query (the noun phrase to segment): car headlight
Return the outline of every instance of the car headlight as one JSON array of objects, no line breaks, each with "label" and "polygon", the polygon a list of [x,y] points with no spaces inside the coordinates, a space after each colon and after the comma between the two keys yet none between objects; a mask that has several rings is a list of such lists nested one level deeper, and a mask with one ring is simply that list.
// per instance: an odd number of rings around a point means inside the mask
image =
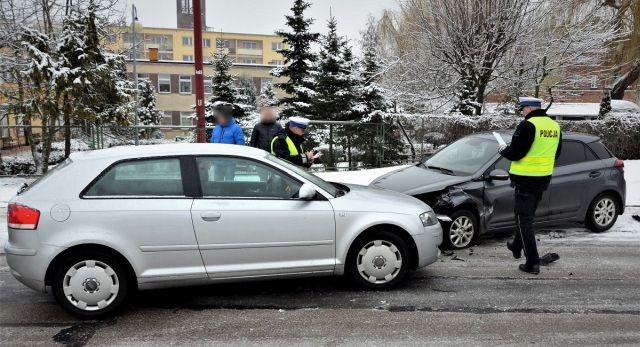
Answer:
[{"label": "car headlight", "polygon": [[438,220],[434,211],[432,209],[431,211],[425,212],[419,215],[423,225],[425,227],[434,225],[438,223]]}]

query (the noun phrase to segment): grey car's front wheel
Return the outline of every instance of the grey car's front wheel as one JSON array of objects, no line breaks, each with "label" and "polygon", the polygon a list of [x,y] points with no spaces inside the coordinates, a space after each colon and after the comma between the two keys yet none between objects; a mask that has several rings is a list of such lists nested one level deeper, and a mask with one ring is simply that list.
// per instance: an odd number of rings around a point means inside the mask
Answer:
[{"label": "grey car's front wheel", "polygon": [[356,240],[350,249],[347,261],[347,273],[355,283],[363,287],[371,289],[388,289],[395,286],[405,279],[409,269],[410,263],[408,246],[404,240],[393,232],[385,231],[380,230]]},{"label": "grey car's front wheel", "polygon": [[605,193],[596,197],[591,203],[587,212],[585,223],[588,227],[590,229],[596,232],[602,232],[610,229],[616,223],[619,212],[619,208],[616,197],[613,194]]},{"label": "grey car's front wheel", "polygon": [[471,211],[462,209],[454,212],[450,216],[451,222],[444,223],[443,228],[443,240],[442,247],[446,249],[464,249],[474,244],[477,238],[478,232],[478,224],[477,219]]},{"label": "grey car's front wheel", "polygon": [[76,317],[87,319],[94,319],[114,314],[121,306],[127,296],[129,287],[128,278],[125,267],[114,258],[100,252],[84,252],[66,258],[55,271],[52,286],[53,295],[61,306]]}]

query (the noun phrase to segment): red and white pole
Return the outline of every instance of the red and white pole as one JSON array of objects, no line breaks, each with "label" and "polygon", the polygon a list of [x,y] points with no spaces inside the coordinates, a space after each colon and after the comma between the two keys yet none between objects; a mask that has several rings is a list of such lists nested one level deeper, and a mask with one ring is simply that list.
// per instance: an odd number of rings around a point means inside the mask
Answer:
[{"label": "red and white pole", "polygon": [[202,42],[202,31],[201,8],[201,0],[192,0],[193,23],[194,37],[194,48],[195,70],[195,87],[196,109],[196,117],[197,121],[196,130],[196,138],[198,143],[203,143],[206,141],[205,124],[204,91],[203,53]]}]

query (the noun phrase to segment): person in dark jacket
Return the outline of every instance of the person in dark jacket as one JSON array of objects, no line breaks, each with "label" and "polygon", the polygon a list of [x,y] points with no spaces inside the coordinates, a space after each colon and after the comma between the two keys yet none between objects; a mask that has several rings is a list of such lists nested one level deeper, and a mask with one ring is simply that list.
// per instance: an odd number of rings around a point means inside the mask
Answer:
[{"label": "person in dark jacket", "polygon": [[280,132],[271,142],[271,153],[279,158],[286,160],[296,165],[304,167],[310,167],[313,163],[315,159],[313,152],[305,152],[303,145],[305,140],[304,135],[309,123],[308,119],[301,117],[291,117],[289,121],[285,126],[285,129]]},{"label": "person in dark jacket", "polygon": [[561,153],[562,135],[559,125],[547,115],[545,110],[541,108],[542,100],[535,98],[520,98],[520,109],[525,118],[517,127],[512,137],[511,145],[505,146],[499,146],[499,153],[505,158],[511,161],[510,172],[511,185],[515,188],[515,204],[514,208],[517,230],[513,241],[507,241],[507,247],[516,259],[520,258],[522,250],[524,250],[527,262],[518,266],[521,271],[535,274],[539,274],[539,258],[533,226],[536,210],[544,192],[549,186],[554,168],[555,161]]},{"label": "person in dark jacket", "polygon": [[254,126],[249,143],[250,146],[270,152],[271,141],[276,135],[282,131],[282,127],[277,122],[277,113],[275,108],[271,107],[262,107],[260,114],[260,122]]},{"label": "person in dark jacket", "polygon": [[232,105],[222,104],[214,106],[214,116],[216,124],[213,130],[210,142],[215,143],[245,145],[245,140],[243,131],[232,115],[233,109]]}]

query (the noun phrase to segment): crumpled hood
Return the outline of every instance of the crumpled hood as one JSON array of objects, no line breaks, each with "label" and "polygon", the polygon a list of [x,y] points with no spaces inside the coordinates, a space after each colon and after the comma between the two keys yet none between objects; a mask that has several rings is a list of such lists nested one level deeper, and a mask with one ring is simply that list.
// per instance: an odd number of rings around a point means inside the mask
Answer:
[{"label": "crumpled hood", "polygon": [[389,173],[373,181],[371,185],[399,192],[410,195],[417,195],[442,190],[449,186],[458,184],[469,181],[471,177],[465,176],[453,176],[444,174],[433,170],[420,168],[416,166],[412,166]]}]

